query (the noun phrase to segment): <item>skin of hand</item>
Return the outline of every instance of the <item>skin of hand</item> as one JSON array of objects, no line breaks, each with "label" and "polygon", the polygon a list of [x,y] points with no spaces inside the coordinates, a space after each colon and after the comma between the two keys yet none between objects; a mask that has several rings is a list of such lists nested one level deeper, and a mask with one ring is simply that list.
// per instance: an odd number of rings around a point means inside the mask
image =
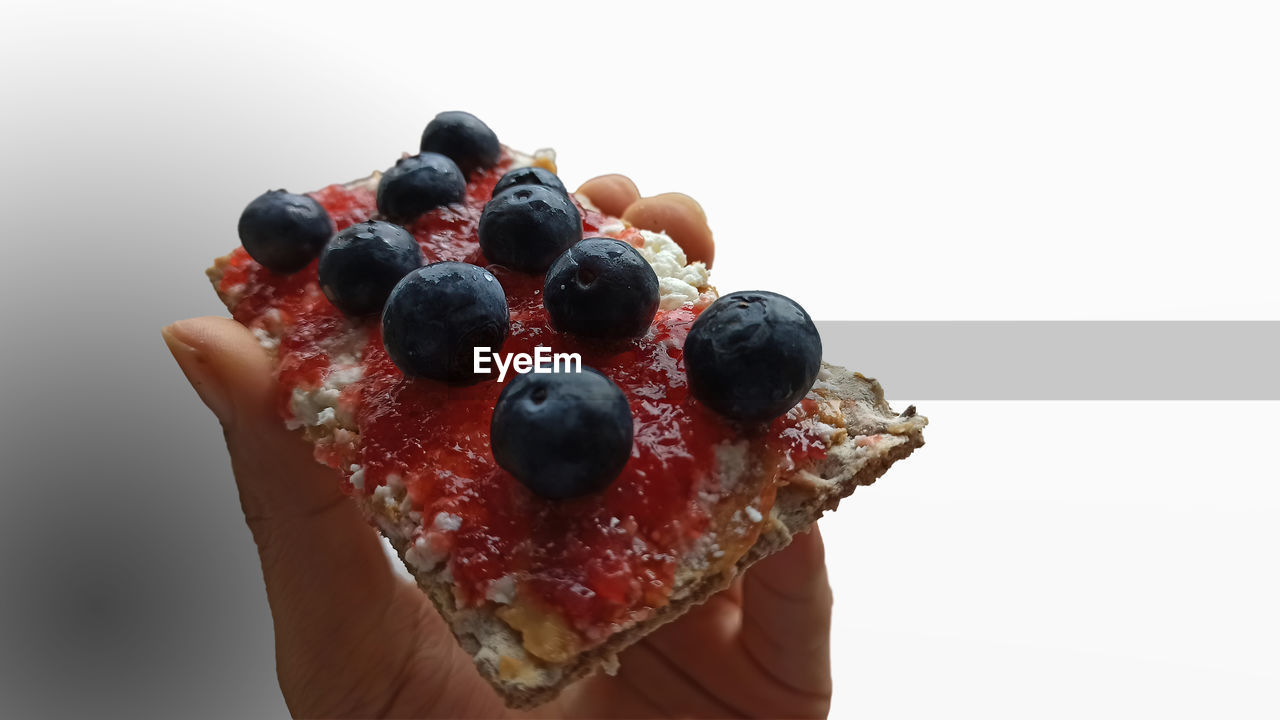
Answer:
[{"label": "skin of hand", "polygon": [[[299,717],[826,717],[832,689],[829,659],[832,598],[818,529],[797,536],[788,548],[758,563],[728,588],[622,652],[617,675],[598,674],[568,687],[556,700],[531,711],[511,711],[475,669],[471,657],[460,648],[425,593],[393,572],[377,534],[340,490],[335,472],[313,460],[310,443],[284,427],[276,411],[272,362],[247,328],[227,318],[204,317],[184,320],[164,328],[161,334],[184,374],[222,426],[246,522],[257,546],[274,626],[278,681],[290,713]],[[670,212],[679,212],[689,204],[680,200]]]}]

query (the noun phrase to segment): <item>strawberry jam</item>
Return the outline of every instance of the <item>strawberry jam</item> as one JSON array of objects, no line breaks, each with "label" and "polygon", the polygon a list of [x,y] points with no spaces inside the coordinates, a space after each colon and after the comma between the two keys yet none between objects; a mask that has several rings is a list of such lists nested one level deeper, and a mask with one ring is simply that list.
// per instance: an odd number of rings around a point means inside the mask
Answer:
[{"label": "strawberry jam", "polygon": [[[705,497],[717,491],[716,446],[745,437],[689,395],[681,353],[686,334],[700,311],[691,305],[659,312],[646,336],[619,344],[599,345],[552,330],[542,302],[542,279],[489,265],[479,250],[476,229],[484,203],[512,160],[505,156],[496,168],[472,175],[464,203],[436,209],[409,226],[428,261],[459,260],[488,266],[504,288],[511,314],[510,334],[499,352],[532,354],[539,345],[560,353],[574,353],[615,382],[626,394],[634,420],[634,443],[630,459],[617,480],[601,493],[564,501],[540,499],[495,464],[490,450],[489,423],[503,384],[492,379],[462,388],[403,376],[386,355],[377,320],[354,325],[326,301],[317,285],[315,263],[290,276],[267,271],[237,248],[224,268],[220,289],[231,300],[235,319],[281,337],[278,353],[281,412],[290,419],[295,389],[313,390],[324,385],[340,352],[363,368],[360,378],[342,388],[339,406],[359,432],[358,442],[317,446],[317,457],[350,476],[355,465],[364,473],[358,485],[343,481],[348,493],[369,494],[392,479],[404,484],[421,535],[431,532],[435,549],[446,554],[460,604],[477,604],[494,597],[498,581],[512,582],[520,602],[553,609],[590,645],[604,638],[618,625],[640,618],[666,603],[681,556],[709,527],[712,513]],[[783,469],[825,453],[825,444],[799,423],[814,410],[810,399],[776,422],[752,446],[764,448],[770,465]],[[376,214],[374,194],[367,186],[331,186],[311,195],[325,207],[339,230]],[[597,235],[616,220],[582,208],[584,236]],[[629,229],[611,234],[638,245],[643,243],[637,231]],[[766,482],[760,507],[766,514],[775,488]]]}]

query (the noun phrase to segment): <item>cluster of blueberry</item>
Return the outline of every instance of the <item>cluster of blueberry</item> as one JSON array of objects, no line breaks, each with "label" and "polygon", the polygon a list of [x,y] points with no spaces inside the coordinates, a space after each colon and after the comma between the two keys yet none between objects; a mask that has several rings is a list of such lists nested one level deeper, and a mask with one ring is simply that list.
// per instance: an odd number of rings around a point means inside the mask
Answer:
[{"label": "cluster of blueberry", "polygon": [[[420,154],[400,160],[382,176],[377,191],[377,210],[385,220],[370,219],[334,234],[331,219],[314,198],[270,190],[250,203],[240,218],[239,233],[245,250],[262,265],[281,274],[299,271],[318,255],[318,279],[325,296],[348,317],[381,315],[383,341],[390,358],[405,374],[455,384],[477,382],[473,360],[476,347],[496,352],[507,337],[510,321],[506,295],[496,278],[484,268],[452,260],[426,265],[416,238],[402,226],[432,209],[464,199],[468,174],[498,162],[502,149],[494,132],[469,113],[449,112],[438,115],[424,130]],[[604,237],[582,239],[581,215],[559,178],[544,168],[530,167],[512,170],[498,181],[478,223],[478,241],[487,260],[526,274],[545,274],[543,301],[554,328],[581,337],[613,341],[645,335],[659,307],[659,281],[651,266],[630,244]],[[578,373],[523,374],[508,384],[499,397],[490,425],[494,459],[533,491],[547,498],[574,497],[602,489],[620,474],[632,449],[633,420],[625,394],[611,380],[589,367]],[[758,423],[777,417],[798,403],[814,382],[821,362],[821,344],[811,318],[792,300],[766,291],[728,294],[703,312],[688,333],[684,353],[691,394],[722,415],[735,421]]]}]

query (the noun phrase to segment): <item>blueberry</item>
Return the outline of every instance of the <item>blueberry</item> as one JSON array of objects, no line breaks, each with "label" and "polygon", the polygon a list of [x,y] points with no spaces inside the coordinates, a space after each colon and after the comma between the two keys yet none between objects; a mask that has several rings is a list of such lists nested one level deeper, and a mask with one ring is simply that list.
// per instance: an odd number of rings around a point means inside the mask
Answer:
[{"label": "blueberry", "polygon": [[473,382],[483,377],[474,373],[474,349],[482,346],[496,353],[506,338],[509,327],[509,314],[505,293],[496,278],[485,269],[465,263],[449,261],[432,264],[409,273],[391,291],[382,315],[383,341],[388,354],[397,367],[407,375],[424,377],[456,384]]},{"label": "blueberry", "polygon": [[593,338],[616,339],[641,336],[648,330],[659,305],[659,281],[652,267],[631,245],[614,239],[598,237],[585,239],[569,248],[554,261],[546,275],[543,300],[553,326],[562,331]]},{"label": "blueberry", "polygon": [[393,221],[407,223],[437,207],[462,201],[465,196],[466,183],[465,178],[455,163],[447,157],[438,153],[424,152],[415,156],[403,158],[383,174],[377,189],[377,207],[380,213]]},{"label": "blueberry", "polygon": [[633,420],[626,397],[616,384],[594,369],[583,367],[581,372],[525,373],[514,378],[500,394],[493,413],[490,429],[492,451],[496,462],[537,495],[554,500],[576,497],[602,490],[615,480],[631,455],[633,436]]},{"label": "blueberry", "polygon": [[577,207],[563,194],[549,187],[538,185],[520,185],[508,189],[487,203],[482,213],[478,227],[479,244],[485,256],[491,261],[522,272],[536,274],[544,272],[556,257],[582,239],[582,223]]},{"label": "blueberry", "polygon": [[421,138],[420,149],[425,152],[440,153],[453,159],[465,175],[469,175],[475,170],[492,166],[500,158],[501,148],[495,133],[484,123],[472,114],[459,111],[440,112],[426,127]]},{"label": "blueberry", "polygon": [[558,177],[552,172],[540,167],[531,166],[514,169],[503,175],[495,185],[491,197],[495,197],[505,190],[518,185],[540,185],[552,188],[566,195],[569,193]]},{"label": "blueberry", "polygon": [[392,289],[405,275],[422,265],[422,252],[414,236],[402,227],[382,221],[369,221],[351,226],[336,234],[322,250],[318,266],[319,285],[331,303],[348,316],[358,317],[379,312]]},{"label": "blueberry", "polygon": [[690,328],[684,347],[684,359],[691,393],[716,412],[731,419],[746,422],[762,422],[780,416],[799,402],[813,385],[821,365],[822,349],[820,337],[809,315],[793,300],[775,293],[760,291],[734,292],[719,299],[703,312]]},{"label": "blueberry", "polygon": [[333,232],[333,224],[327,212],[317,201],[308,196],[289,193],[283,190],[272,190],[261,195],[248,204],[239,219],[238,232],[244,248],[255,261],[271,270],[282,273],[291,273],[302,269],[319,254]]}]

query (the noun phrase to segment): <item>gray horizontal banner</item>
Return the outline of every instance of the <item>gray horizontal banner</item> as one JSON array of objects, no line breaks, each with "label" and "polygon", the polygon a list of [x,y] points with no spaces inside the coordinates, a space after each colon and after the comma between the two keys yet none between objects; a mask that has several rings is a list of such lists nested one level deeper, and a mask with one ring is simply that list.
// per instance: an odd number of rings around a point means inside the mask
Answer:
[{"label": "gray horizontal banner", "polygon": [[880,380],[889,398],[902,401],[933,400],[1280,400],[1280,322],[1268,321],[830,321],[818,323],[827,360]]}]

